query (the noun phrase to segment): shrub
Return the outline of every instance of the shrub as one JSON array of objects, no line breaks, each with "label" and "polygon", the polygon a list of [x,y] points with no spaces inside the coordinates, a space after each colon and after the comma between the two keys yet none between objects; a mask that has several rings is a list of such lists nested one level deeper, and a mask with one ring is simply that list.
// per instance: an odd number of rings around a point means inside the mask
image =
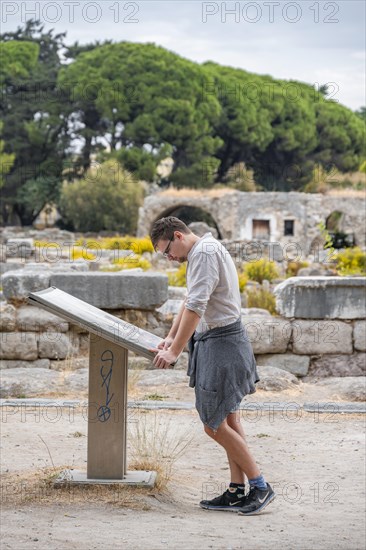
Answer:
[{"label": "shrub", "polygon": [[93,248],[113,250],[133,250],[135,253],[140,255],[144,252],[154,252],[153,246],[149,237],[138,238],[134,236],[127,235],[123,236],[119,236],[93,239],[86,239],[82,237],[75,242],[75,245],[89,248]]},{"label": "shrub", "polygon": [[74,247],[73,246],[71,250],[70,257],[73,261],[74,260],[82,259],[88,261],[93,261],[97,258],[94,254],[89,252],[85,249],[79,249]]},{"label": "shrub", "polygon": [[186,285],[186,276],[187,264],[185,261],[176,271],[167,273],[168,279],[168,284],[171,286],[185,287]]},{"label": "shrub", "polygon": [[142,203],[143,197],[143,188],[140,182],[135,181],[130,173],[123,169],[119,163],[113,160],[109,160],[100,165],[98,169],[91,167],[83,179],[64,184],[61,195],[60,208],[65,221],[71,223],[77,231],[88,231],[117,230],[123,233],[134,232],[137,226],[138,208]]},{"label": "shrub", "polygon": [[248,278],[245,273],[241,272],[238,272],[239,288],[241,293],[242,292],[243,292],[248,281]]},{"label": "shrub", "polygon": [[[167,272],[168,278],[168,284],[171,286],[186,287],[186,274],[187,264],[185,261],[176,271]],[[240,292],[243,292],[249,278],[242,272],[238,272],[238,276]]]},{"label": "shrub", "polygon": [[143,258],[139,255],[135,254],[130,255],[120,259],[113,260],[114,267],[109,270],[117,271],[126,269],[141,268],[146,271],[151,268],[151,263],[147,259]]},{"label": "shrub", "polygon": [[304,262],[298,261],[289,261],[287,265],[286,272],[286,277],[292,277],[297,276],[298,271],[302,268],[308,267],[309,263],[305,261]]},{"label": "shrub", "polygon": [[279,277],[279,273],[277,269],[276,263],[274,261],[270,261],[265,258],[262,258],[252,263],[248,263],[243,265],[243,271],[246,276],[251,280],[259,282],[260,284],[265,280],[271,281]]},{"label": "shrub", "polygon": [[263,288],[257,290],[255,289],[247,291],[247,308],[260,308],[268,310],[272,314],[276,314],[276,305],[275,296],[269,291]]},{"label": "shrub", "polygon": [[144,252],[154,252],[153,246],[149,237],[139,238],[132,236],[127,235],[122,237],[117,237],[105,238],[101,240],[101,247],[106,249],[117,250],[124,250],[128,249],[132,250],[137,254],[141,254]]},{"label": "shrub", "polygon": [[338,252],[336,263],[336,269],[339,275],[366,275],[366,253],[362,251],[358,246],[353,248],[347,248],[342,252]]}]

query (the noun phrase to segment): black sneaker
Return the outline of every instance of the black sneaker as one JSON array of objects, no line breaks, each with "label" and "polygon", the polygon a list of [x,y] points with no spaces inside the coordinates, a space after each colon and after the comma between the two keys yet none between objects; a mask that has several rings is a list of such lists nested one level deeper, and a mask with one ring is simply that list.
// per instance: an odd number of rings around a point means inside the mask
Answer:
[{"label": "black sneaker", "polygon": [[228,488],[221,496],[216,497],[211,500],[202,500],[200,503],[200,507],[209,510],[216,510],[223,511],[238,512],[242,507],[244,503],[245,495],[243,491],[230,492]]},{"label": "black sneaker", "polygon": [[260,489],[256,487],[252,487],[247,495],[244,500],[242,506],[239,511],[239,515],[254,515],[259,513],[264,510],[265,507],[273,501],[276,495],[270,485],[267,483],[267,489]]}]

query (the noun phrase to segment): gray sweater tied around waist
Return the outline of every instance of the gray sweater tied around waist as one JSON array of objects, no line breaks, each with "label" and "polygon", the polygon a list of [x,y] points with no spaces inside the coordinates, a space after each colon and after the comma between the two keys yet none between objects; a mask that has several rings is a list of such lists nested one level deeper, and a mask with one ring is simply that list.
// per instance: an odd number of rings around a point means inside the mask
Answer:
[{"label": "gray sweater tied around waist", "polygon": [[189,386],[195,388],[196,402],[196,407],[202,422],[215,431],[226,417],[230,413],[237,409],[243,397],[256,391],[255,385],[259,380],[255,359],[249,337],[239,317],[235,322],[225,326],[214,328],[204,332],[194,333],[188,342],[189,358],[187,375],[190,377]]}]

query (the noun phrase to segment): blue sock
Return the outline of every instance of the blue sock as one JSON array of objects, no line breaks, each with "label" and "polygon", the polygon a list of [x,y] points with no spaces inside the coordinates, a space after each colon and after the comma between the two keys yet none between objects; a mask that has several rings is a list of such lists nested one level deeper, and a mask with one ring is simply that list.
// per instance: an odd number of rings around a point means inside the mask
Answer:
[{"label": "blue sock", "polygon": [[251,479],[248,480],[250,485],[250,488],[255,487],[259,488],[259,489],[263,490],[267,489],[267,484],[263,476],[264,475],[259,475],[258,477]]}]

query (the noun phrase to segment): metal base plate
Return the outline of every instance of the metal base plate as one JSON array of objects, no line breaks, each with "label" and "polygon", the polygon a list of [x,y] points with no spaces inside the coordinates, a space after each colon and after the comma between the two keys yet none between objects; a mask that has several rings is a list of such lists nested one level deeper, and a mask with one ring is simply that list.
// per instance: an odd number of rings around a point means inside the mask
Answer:
[{"label": "metal base plate", "polygon": [[156,477],[157,475],[155,471],[128,471],[123,479],[99,479],[87,478],[86,471],[78,470],[68,469],[62,471],[60,475],[56,479],[53,484],[55,487],[68,484],[97,485],[95,484],[102,485],[120,484],[130,486],[154,488]]}]

